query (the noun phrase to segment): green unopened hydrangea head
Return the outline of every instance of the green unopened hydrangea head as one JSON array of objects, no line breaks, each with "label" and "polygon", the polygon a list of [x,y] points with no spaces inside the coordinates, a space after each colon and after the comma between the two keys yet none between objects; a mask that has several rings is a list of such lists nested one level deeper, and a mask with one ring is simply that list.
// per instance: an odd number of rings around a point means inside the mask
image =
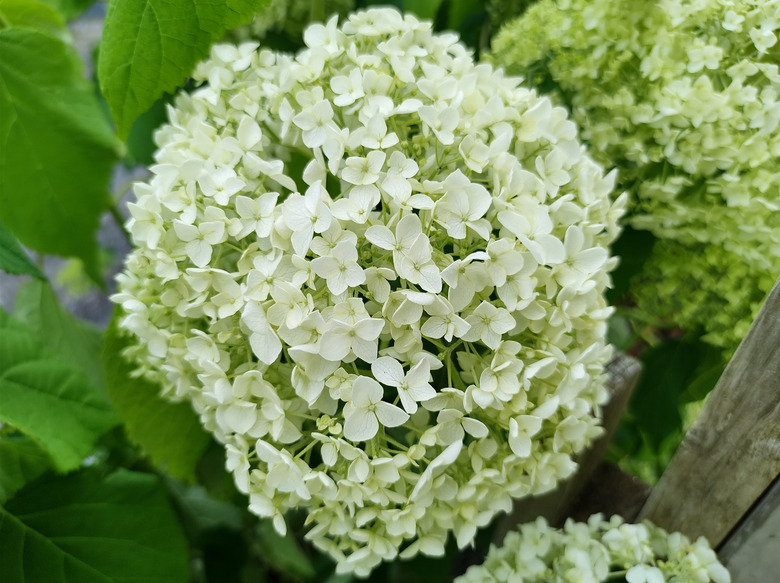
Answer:
[{"label": "green unopened hydrangea head", "polygon": [[563,529],[552,529],[542,517],[535,522],[521,525],[519,531],[508,533],[501,547],[492,547],[482,565],[471,567],[463,576],[456,578],[455,583],[601,583],[607,581],[624,581],[631,583],[731,583],[730,575],[702,536],[693,543],[681,533],[669,533],[646,521],[640,524],[627,524],[617,515],[606,522],[601,515],[592,515],[585,524],[568,520]]},{"label": "green unopened hydrangea head", "polygon": [[[695,301],[710,305],[701,314],[717,312],[725,303],[740,322],[718,319],[686,320],[697,309],[684,309],[678,324],[704,327],[711,342],[732,350],[780,271],[780,71],[780,44],[776,41],[780,23],[780,0],[714,0],[633,2],[629,0],[542,0],[519,19],[506,26],[494,41],[494,59],[513,73],[523,73],[529,82],[549,92],[569,107],[593,153],[606,166],[619,168],[618,182],[633,194],[629,224],[649,231],[667,242],[663,247],[664,258],[680,265],[666,270],[683,278],[664,282],[665,289],[682,290],[694,286],[701,290]],[[719,270],[711,268],[714,256],[721,255],[749,267],[737,305],[731,287],[722,283]],[[675,303],[657,301],[660,282],[646,271],[633,289],[640,303],[657,305],[656,316],[669,316]],[[689,272],[696,273],[697,281],[688,284]]]},{"label": "green unopened hydrangea head", "polygon": [[[232,32],[230,37],[245,41],[251,39],[262,40],[270,33],[281,32],[287,35],[290,39],[299,40],[305,27],[312,19],[312,8],[313,2],[309,0],[271,0],[268,5],[258,12],[251,23]],[[354,0],[323,0],[324,17],[334,14],[345,16],[354,6]]]},{"label": "green unopened hydrangea head", "polygon": [[462,548],[499,512],[509,510],[512,499],[550,490],[575,469],[572,457],[600,432],[597,414],[606,397],[603,368],[611,352],[604,339],[609,309],[602,298],[614,263],[606,248],[615,237],[625,198],[611,202],[613,180],[585,153],[565,112],[488,65],[477,65],[454,34],[432,34],[431,25],[389,9],[374,9],[306,29],[307,48],[295,56],[257,49],[256,45],[219,45],[194,74],[201,88],[178,96],[169,121],[156,135],[159,150],[150,182],[136,185],[129,229],[138,248],[128,258],[115,300],[126,313],[120,324],[138,339],[128,353],[142,371],[163,383],[167,398],[191,401],[205,426],[227,449],[227,467],[255,513],[285,532],[285,510],[304,507],[308,512],[308,538],[336,559],[339,570],[365,576],[381,561],[423,553],[441,556],[450,532]]}]

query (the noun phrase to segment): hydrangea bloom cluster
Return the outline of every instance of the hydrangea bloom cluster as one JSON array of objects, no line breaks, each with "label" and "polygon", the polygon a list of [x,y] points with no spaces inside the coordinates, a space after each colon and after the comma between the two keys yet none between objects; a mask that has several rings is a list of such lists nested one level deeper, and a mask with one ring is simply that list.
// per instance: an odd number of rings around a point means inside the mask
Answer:
[{"label": "hydrangea bloom cluster", "polygon": [[[674,314],[674,322],[685,329],[692,329],[707,323],[708,332],[703,338],[710,343],[724,348],[728,354],[738,345],[738,340],[744,337],[765,299],[765,293],[772,288],[776,274],[756,270],[739,256],[716,246],[694,245],[685,245],[669,240],[660,240],[655,243],[652,252],[641,273],[632,283],[638,288],[633,294],[637,308],[642,313],[655,315]],[[722,297],[714,301],[713,292],[716,288]],[[681,261],[681,255],[696,259],[689,261]],[[700,282],[708,282],[704,287]]]},{"label": "hydrangea bloom cluster", "polygon": [[608,314],[603,295],[614,260],[607,254],[626,200],[609,201],[614,180],[584,152],[564,111],[488,65],[477,65],[455,34],[432,34],[431,25],[388,8],[355,13],[339,28],[335,18],[305,31],[306,49],[295,56],[257,49],[256,45],[219,45],[195,73],[202,86],[191,94],[179,94],[168,124],[155,134],[159,147],[151,181],[137,185],[128,226],[138,247],[128,258],[115,300],[126,313],[120,324],[139,340],[128,352],[143,373],[164,383],[167,398],[191,401],[206,428],[226,447],[228,469],[255,512],[284,532],[286,509],[308,508],[308,538],[338,561],[339,570],[365,575],[381,561],[423,553],[440,556],[450,531],[462,547],[514,498],[547,491],[574,470],[573,457],[599,432],[598,411],[606,397],[603,368],[611,352],[604,339]]},{"label": "hydrangea bloom cluster", "polygon": [[[705,292],[710,313],[730,303],[729,310],[748,323],[780,269],[780,130],[780,45],[776,42],[780,23],[780,0],[716,0],[637,2],[626,0],[542,0],[519,19],[507,25],[494,41],[495,59],[515,72],[524,71],[532,83],[552,91],[568,106],[597,158],[608,167],[619,167],[619,183],[634,194],[630,223],[637,228],[651,230],[657,237],[679,243],[672,261],[680,266],[672,270],[687,279],[691,270],[701,275],[694,285]],[[753,274],[740,284],[751,292],[740,294],[740,304],[710,266],[717,253],[749,266]],[[712,320],[682,321],[674,317],[679,324],[705,326],[711,342],[733,348],[739,339],[733,321]],[[651,304],[659,282],[646,274],[637,292]],[[699,312],[693,305],[681,317]],[[686,287],[685,280],[677,280],[674,287]],[[670,303],[659,314],[668,316]]]},{"label": "hydrangea bloom cluster", "polygon": [[535,522],[521,525],[520,531],[508,533],[501,548],[492,547],[484,563],[470,568],[464,575],[456,579],[454,583],[599,583],[612,580],[624,580],[629,583],[730,583],[731,579],[727,569],[722,565],[703,536],[693,543],[681,533],[669,533],[646,521],[640,524],[626,524],[620,516],[614,516],[606,522],[601,515],[592,515],[585,524],[568,520],[562,530],[551,528],[542,517]]}]

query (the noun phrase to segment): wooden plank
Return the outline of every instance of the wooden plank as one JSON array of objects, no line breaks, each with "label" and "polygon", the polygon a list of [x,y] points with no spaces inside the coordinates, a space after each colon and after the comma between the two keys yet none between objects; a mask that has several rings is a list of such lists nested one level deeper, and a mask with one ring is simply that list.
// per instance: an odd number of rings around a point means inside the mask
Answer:
[{"label": "wooden plank", "polygon": [[735,583],[764,583],[768,581],[775,581],[780,570],[780,479],[777,479],[755,507],[723,544],[718,554],[722,562],[729,570]]},{"label": "wooden plank", "polygon": [[605,432],[577,459],[579,466],[577,472],[569,479],[547,494],[523,499],[516,502],[511,513],[502,518],[495,528],[493,539],[499,545],[508,531],[516,529],[519,524],[533,520],[539,516],[544,516],[553,526],[562,524],[574,502],[603,458],[609,443],[625,410],[634,387],[639,377],[641,366],[637,360],[622,353],[616,353],[606,368],[608,376],[607,387],[610,394],[610,399],[603,409],[602,422]]},{"label": "wooden plank", "polygon": [[712,546],[718,546],[780,474],[780,279],[775,285],[756,319],[675,455],[668,468],[655,487],[640,515],[670,531],[680,531],[691,537],[706,536]]}]

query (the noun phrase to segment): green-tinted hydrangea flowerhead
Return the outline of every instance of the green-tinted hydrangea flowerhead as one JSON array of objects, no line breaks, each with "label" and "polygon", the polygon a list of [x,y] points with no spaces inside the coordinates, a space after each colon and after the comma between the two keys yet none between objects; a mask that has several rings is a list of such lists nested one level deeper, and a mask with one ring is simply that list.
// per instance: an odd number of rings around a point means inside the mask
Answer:
[{"label": "green-tinted hydrangea flowerhead", "polygon": [[[255,39],[263,39],[271,32],[283,32],[293,39],[299,39],[306,25],[310,22],[313,1],[309,0],[271,0],[267,6],[258,12],[251,23],[238,29],[231,34],[231,38],[238,38],[242,40]],[[343,16],[354,8],[354,0],[324,0],[323,5],[325,15],[336,14]]]},{"label": "green-tinted hydrangea flowerhead", "polygon": [[[531,83],[553,93],[568,106],[594,156],[608,167],[617,167],[619,184],[633,194],[629,222],[636,228],[647,229],[663,240],[658,252],[668,264],[659,269],[660,258],[641,276],[634,291],[640,304],[657,306],[656,315],[669,316],[678,306],[673,299],[692,287],[701,291],[682,303],[706,303],[707,307],[685,306],[671,318],[683,326],[704,327],[709,341],[733,350],[780,270],[780,71],[780,44],[776,43],[780,22],[780,0],[714,0],[633,2],[629,0],[542,0],[519,19],[506,26],[494,41],[494,58],[514,73],[523,73]],[[736,285],[722,279],[724,262],[746,267],[747,275]],[[658,302],[659,288],[676,290],[667,301]],[[705,317],[725,310],[735,319]]]},{"label": "green-tinted hydrangea flowerhead", "polygon": [[521,525],[519,532],[508,532],[502,547],[492,547],[482,565],[471,567],[463,576],[456,578],[455,583],[599,583],[607,581],[625,581],[629,583],[728,583],[732,580],[727,570],[718,560],[705,538],[701,537],[693,543],[681,533],[669,533],[647,521],[640,524],[627,524],[617,515],[606,521],[599,515],[592,515],[585,524],[568,520],[563,529],[552,529],[542,517],[535,522]]},{"label": "green-tinted hydrangea flowerhead", "polygon": [[432,34],[431,25],[387,8],[354,14],[339,28],[336,19],[306,29],[307,48],[295,56],[257,49],[255,45],[218,46],[196,72],[201,88],[178,96],[169,121],[156,135],[159,147],[151,181],[137,186],[129,227],[137,246],[127,262],[115,300],[126,313],[120,324],[138,338],[128,354],[145,373],[163,383],[167,398],[191,401],[205,426],[227,449],[227,466],[256,514],[270,519],[284,533],[286,509],[308,510],[308,538],[338,561],[338,569],[365,576],[381,561],[418,554],[441,555],[449,532],[462,547],[500,511],[509,510],[512,499],[549,490],[574,470],[573,457],[599,432],[598,413],[605,396],[603,368],[611,352],[604,339],[609,309],[602,298],[614,260],[607,254],[626,198],[610,202],[613,180],[585,153],[564,110],[473,58],[453,34]]}]

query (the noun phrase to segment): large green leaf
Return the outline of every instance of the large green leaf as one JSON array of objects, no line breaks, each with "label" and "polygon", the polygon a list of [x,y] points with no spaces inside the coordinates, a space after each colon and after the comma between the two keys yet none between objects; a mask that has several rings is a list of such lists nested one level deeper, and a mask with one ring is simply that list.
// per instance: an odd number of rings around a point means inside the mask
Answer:
[{"label": "large green leaf", "polygon": [[105,384],[102,372],[100,358],[102,343],[102,334],[96,327],[71,315],[60,303],[54,291],[48,283],[33,281],[23,286],[17,294],[14,316],[25,324],[56,354],[77,367],[87,376],[94,387],[104,390]]},{"label": "large green leaf", "polygon": [[188,403],[173,404],[160,398],[161,387],[141,378],[132,377],[133,367],[121,355],[121,350],[129,343],[128,339],[119,335],[116,315],[105,334],[102,358],[109,395],[125,426],[128,436],[145,451],[156,465],[161,466],[172,476],[185,480],[193,480],[196,465],[211,440]]},{"label": "large green leaf", "polygon": [[155,476],[121,470],[102,481],[95,471],[84,470],[65,477],[42,479],[21,490],[0,512],[0,564],[4,581],[31,583],[185,583],[189,576],[187,544],[167,498],[164,488]]},{"label": "large green leaf", "polygon": [[0,422],[8,423],[33,439],[48,453],[59,470],[68,471],[78,466],[84,457],[90,453],[98,437],[117,424],[117,418],[106,398],[79,368],[50,351],[33,331],[0,311]]},{"label": "large green leaf", "polygon": [[404,10],[412,12],[422,19],[434,20],[437,14],[438,9],[442,3],[442,0],[412,0],[404,2]]},{"label": "large green leaf", "polygon": [[83,258],[91,277],[99,281],[95,234],[100,216],[108,202],[107,189],[112,168],[117,158],[117,143],[79,66],[73,57],[73,48],[60,39],[31,29],[11,26],[0,30],[0,184],[0,218],[24,245],[41,252]]},{"label": "large green leaf", "polygon": [[221,38],[226,31],[250,20],[257,11],[268,4],[268,0],[136,0],[113,0],[109,6],[102,37],[98,70],[101,89],[108,102],[120,136],[126,137],[134,120],[165,93],[172,93],[183,83],[198,61],[206,57],[212,43]]},{"label": "large green leaf", "polygon": [[21,247],[18,242],[2,223],[0,223],[0,269],[9,273],[31,275],[41,279],[45,279],[44,275],[40,270],[29,258]]},{"label": "large green leaf", "polygon": [[10,436],[0,438],[0,504],[2,504],[26,484],[40,476],[51,466],[51,462],[46,453],[31,440],[22,436]]},{"label": "large green leaf", "polygon": [[484,25],[487,19],[487,12],[485,4],[483,0],[448,0],[444,8],[446,12],[447,24],[447,28],[455,31],[459,33],[462,41],[468,46],[474,48],[486,48],[479,46],[482,40],[482,33]]},{"label": "large green leaf", "polygon": [[258,548],[258,553],[266,563],[279,571],[288,575],[296,580],[309,580],[316,574],[310,558],[302,551],[291,531],[284,536],[279,535],[274,528],[270,520],[263,520],[258,524],[257,531],[258,537],[256,541]]}]

